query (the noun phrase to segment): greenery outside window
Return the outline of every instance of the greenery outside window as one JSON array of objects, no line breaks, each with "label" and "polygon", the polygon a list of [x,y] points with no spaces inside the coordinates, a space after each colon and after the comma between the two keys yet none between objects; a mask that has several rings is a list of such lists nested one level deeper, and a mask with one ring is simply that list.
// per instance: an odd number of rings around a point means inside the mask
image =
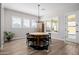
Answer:
[{"label": "greenery outside window", "polygon": [[51,32],[51,20],[47,21],[46,22],[46,32]]},{"label": "greenery outside window", "polygon": [[52,31],[54,32],[58,32],[58,29],[59,21],[57,17],[55,19],[54,17],[51,21],[52,27]]}]

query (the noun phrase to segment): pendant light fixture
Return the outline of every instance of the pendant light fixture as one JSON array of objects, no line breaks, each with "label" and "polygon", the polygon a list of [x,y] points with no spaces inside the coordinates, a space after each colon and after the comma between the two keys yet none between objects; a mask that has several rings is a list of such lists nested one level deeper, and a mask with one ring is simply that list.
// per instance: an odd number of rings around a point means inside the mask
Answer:
[{"label": "pendant light fixture", "polygon": [[40,21],[40,4],[38,4],[38,24]]},{"label": "pendant light fixture", "polygon": [[40,4],[38,4],[38,32],[44,32],[44,21],[43,23],[40,19]]}]

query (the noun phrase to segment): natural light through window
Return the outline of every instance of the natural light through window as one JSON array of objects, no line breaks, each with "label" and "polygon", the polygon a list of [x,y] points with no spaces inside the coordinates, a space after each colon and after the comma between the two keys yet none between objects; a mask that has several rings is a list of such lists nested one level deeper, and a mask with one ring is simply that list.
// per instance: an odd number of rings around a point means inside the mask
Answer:
[{"label": "natural light through window", "polygon": [[49,32],[51,31],[51,21],[49,20],[50,21],[46,21],[46,31]]},{"label": "natural light through window", "polygon": [[23,19],[23,28],[30,28],[30,20],[28,19]]},{"label": "natural light through window", "polygon": [[31,28],[37,28],[37,24],[36,20],[31,20]]},{"label": "natural light through window", "polygon": [[46,31],[48,32],[52,31],[53,32],[58,32],[59,21],[58,17],[54,17],[53,19],[46,21]]},{"label": "natural light through window", "polygon": [[51,20],[52,24],[52,31],[54,32],[58,32],[58,29],[59,21],[58,17],[56,17]]},{"label": "natural light through window", "polygon": [[12,17],[12,28],[21,28],[22,27],[21,24],[21,18],[17,17]]}]

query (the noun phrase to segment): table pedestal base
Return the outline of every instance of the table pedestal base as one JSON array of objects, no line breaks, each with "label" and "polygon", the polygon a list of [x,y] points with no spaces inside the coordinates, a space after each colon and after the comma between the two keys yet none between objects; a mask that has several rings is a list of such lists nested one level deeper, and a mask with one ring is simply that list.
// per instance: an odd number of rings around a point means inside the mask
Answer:
[{"label": "table pedestal base", "polygon": [[33,45],[29,46],[36,50],[48,50],[48,46],[42,46],[44,47],[36,46],[31,46]]}]

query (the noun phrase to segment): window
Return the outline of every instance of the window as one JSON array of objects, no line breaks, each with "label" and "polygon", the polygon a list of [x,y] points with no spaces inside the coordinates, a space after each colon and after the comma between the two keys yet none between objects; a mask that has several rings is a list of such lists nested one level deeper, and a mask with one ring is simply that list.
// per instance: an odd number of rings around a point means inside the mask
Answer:
[{"label": "window", "polygon": [[31,20],[31,28],[37,28],[37,24],[36,20]]},{"label": "window", "polygon": [[57,17],[55,19],[54,17],[51,21],[52,25],[52,31],[57,32],[58,32],[58,29],[59,21]]},{"label": "window", "polygon": [[23,19],[23,28],[30,28],[30,20],[26,19]]},{"label": "window", "polygon": [[51,21],[49,20],[50,21],[46,21],[46,32],[51,32]]},{"label": "window", "polygon": [[46,21],[46,32],[52,32],[50,31],[54,32],[58,32],[58,29],[59,21],[58,17],[56,17],[51,20]]},{"label": "window", "polygon": [[21,28],[21,18],[17,17],[12,17],[12,28]]}]

